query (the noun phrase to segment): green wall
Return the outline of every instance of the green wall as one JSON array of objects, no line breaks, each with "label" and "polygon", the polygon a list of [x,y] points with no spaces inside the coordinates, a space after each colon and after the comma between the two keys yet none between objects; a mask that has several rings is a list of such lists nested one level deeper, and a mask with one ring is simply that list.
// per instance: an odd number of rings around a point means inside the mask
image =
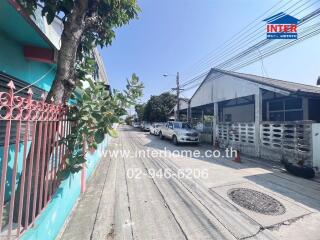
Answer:
[{"label": "green wall", "polygon": [[[15,145],[11,144],[13,145],[9,145],[8,158],[8,164],[6,176],[5,195],[5,202],[9,200],[11,195],[12,181],[12,177],[14,161],[15,149]],[[22,170],[23,164],[23,158],[24,144],[20,142],[19,146],[19,150],[18,155],[16,181],[16,187],[17,187]],[[3,146],[0,146],[0,179],[1,177],[2,166],[3,156]],[[28,142],[27,146],[28,152],[31,144],[31,142]]]},{"label": "green wall", "polygon": [[25,59],[23,53],[23,45],[11,38],[3,32],[0,31],[0,44],[1,48],[0,55],[0,71],[17,78],[25,82],[30,84],[40,78],[44,75],[49,71],[51,72],[43,79],[34,85],[46,91],[49,91],[55,76],[55,65],[51,65],[46,63],[31,61]]},{"label": "green wall", "polygon": [[[0,53],[0,71],[19,79],[29,84],[33,84],[32,83],[46,74],[46,76],[40,81],[34,85],[46,91],[49,91],[55,76],[55,71],[56,66],[54,65],[26,60],[23,54],[23,45],[0,30],[0,44],[1,48]],[[5,198],[6,202],[10,198],[11,192],[11,177],[14,160],[14,152],[15,148],[14,144],[9,146],[8,165],[6,185]],[[21,143],[18,157],[17,180],[20,176],[22,170],[23,152],[23,144]],[[0,148],[0,172],[2,168],[3,150],[3,144]],[[1,171],[0,176],[1,178]]]}]

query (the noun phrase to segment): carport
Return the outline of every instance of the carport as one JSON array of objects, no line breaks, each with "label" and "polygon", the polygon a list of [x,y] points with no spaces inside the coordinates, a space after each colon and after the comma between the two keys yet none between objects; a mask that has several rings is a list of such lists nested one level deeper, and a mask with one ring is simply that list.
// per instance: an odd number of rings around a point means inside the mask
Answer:
[{"label": "carport", "polygon": [[188,118],[192,125],[202,133],[202,141],[217,144],[223,147],[233,147],[248,155],[281,161],[283,158],[303,164],[320,167],[318,156],[313,151],[313,145],[320,140],[315,139],[319,134],[312,135],[312,131],[320,131],[320,108],[320,87],[301,84],[258,76],[215,69],[211,69],[199,87],[189,101],[187,106],[179,108],[188,114]]}]

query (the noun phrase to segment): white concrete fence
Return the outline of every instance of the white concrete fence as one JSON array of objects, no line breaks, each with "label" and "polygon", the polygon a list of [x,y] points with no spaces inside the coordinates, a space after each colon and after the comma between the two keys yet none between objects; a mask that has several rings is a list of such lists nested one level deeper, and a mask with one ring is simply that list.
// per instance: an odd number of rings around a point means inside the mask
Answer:
[{"label": "white concrete fence", "polygon": [[260,133],[256,135],[256,130],[254,122],[244,123],[218,123],[215,134],[221,147],[232,147],[239,150],[243,153],[253,156],[258,156],[264,159],[276,161],[281,161],[281,158],[293,163],[303,162],[306,166],[320,167],[320,124],[314,123],[310,121],[296,121],[294,122],[262,122],[259,129]]},{"label": "white concrete fence", "polygon": [[255,155],[255,146],[256,142],[255,135],[255,129],[253,121],[252,123],[221,123],[217,124],[217,130],[216,135],[218,139],[219,143],[221,147],[231,147],[249,155]]}]

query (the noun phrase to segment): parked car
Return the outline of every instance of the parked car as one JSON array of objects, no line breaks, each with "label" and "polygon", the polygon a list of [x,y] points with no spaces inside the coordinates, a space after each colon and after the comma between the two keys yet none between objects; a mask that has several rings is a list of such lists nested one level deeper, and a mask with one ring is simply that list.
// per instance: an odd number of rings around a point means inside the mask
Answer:
[{"label": "parked car", "polygon": [[133,122],[132,126],[135,128],[139,128],[140,127],[140,123],[138,122]]},{"label": "parked car", "polygon": [[144,131],[149,131],[150,129],[151,124],[148,122],[142,122],[141,126],[141,130]]},{"label": "parked car", "polygon": [[171,122],[167,122],[164,126],[160,127],[159,133],[160,139],[162,139],[166,138],[172,140],[172,142],[176,145],[180,143],[193,143],[198,144],[199,142],[199,134],[196,130],[191,128],[191,127],[188,123],[184,122],[170,121]]},{"label": "parked car", "polygon": [[150,134],[155,135],[159,135],[160,127],[161,127],[165,124],[163,123],[153,123],[152,125],[151,123],[150,130]]}]

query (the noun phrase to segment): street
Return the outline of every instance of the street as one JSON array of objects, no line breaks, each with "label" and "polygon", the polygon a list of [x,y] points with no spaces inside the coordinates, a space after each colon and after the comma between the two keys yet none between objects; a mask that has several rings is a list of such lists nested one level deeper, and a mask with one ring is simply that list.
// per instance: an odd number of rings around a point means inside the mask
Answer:
[{"label": "street", "polygon": [[[60,239],[72,240],[101,239],[134,239],[138,240],[161,239],[296,239],[307,239],[314,240],[319,239],[320,219],[320,188],[319,183],[294,177],[283,172],[279,165],[243,158],[243,163],[237,163],[228,158],[209,158],[201,156],[197,158],[186,156],[162,156],[149,154],[145,156],[111,156],[114,151],[129,151],[133,153],[144,151],[155,151],[194,150],[199,149],[201,153],[212,147],[205,145],[196,146],[188,145],[176,146],[167,140],[160,140],[158,136],[153,136],[128,126],[119,126],[119,137],[112,140],[107,150],[108,154],[102,159],[71,216]],[[231,199],[230,192],[239,189],[250,189],[266,196],[269,202],[261,204],[266,197],[262,198],[261,203],[252,201],[252,209],[241,206]],[[283,212],[273,212],[269,209],[275,203],[282,207]],[[181,169],[188,170],[192,169],[190,176],[181,174]],[[242,201],[250,201],[258,196],[249,196]],[[267,209],[272,212],[260,212]],[[259,210],[254,212],[255,207]]]},{"label": "street", "polygon": [[203,1],[74,0],[0,0],[0,240],[268,240],[320,240],[320,47],[320,0],[218,1],[207,0]]}]

